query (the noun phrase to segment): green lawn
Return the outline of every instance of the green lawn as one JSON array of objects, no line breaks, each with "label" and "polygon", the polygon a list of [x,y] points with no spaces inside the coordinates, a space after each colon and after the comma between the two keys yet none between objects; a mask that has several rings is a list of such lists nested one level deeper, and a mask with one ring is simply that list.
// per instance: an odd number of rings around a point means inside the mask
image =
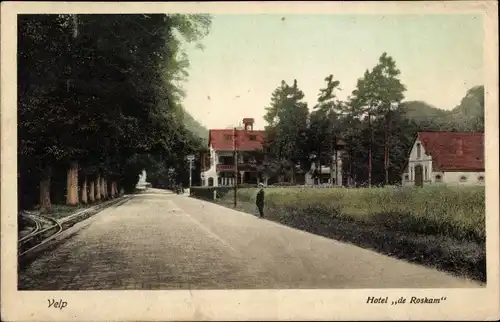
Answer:
[{"label": "green lawn", "polygon": [[[413,187],[402,187],[348,189],[338,188],[265,188],[266,198],[266,207],[296,214],[330,216],[355,222],[380,225],[400,231],[407,231],[426,234],[439,234],[460,239],[485,240],[485,187],[456,187],[438,186],[421,188]],[[242,201],[255,202],[256,188],[248,188],[238,190],[238,199]],[[234,196],[231,190],[224,198],[229,199]]]}]

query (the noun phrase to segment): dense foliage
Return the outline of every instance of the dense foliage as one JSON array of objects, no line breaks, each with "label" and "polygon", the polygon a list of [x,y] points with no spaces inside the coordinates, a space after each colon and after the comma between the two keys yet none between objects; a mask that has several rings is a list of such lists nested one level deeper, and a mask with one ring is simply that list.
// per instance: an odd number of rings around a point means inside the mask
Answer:
[{"label": "dense foliage", "polygon": [[[297,173],[309,171],[313,177],[318,177],[318,172],[310,169],[319,169],[320,165],[329,166],[336,164],[337,150],[342,151],[342,168],[343,176],[350,185],[379,185],[399,183],[407,160],[408,151],[418,131],[484,131],[484,86],[476,86],[468,91],[459,106],[450,111],[443,110],[430,106],[423,102],[404,101],[405,86],[400,80],[400,72],[396,66],[396,62],[384,52],[380,57],[377,65],[368,71],[358,80],[356,88],[345,102],[337,98],[337,93],[342,83],[329,74],[325,79],[325,88],[320,89],[316,105],[308,112],[303,93],[298,87],[296,79],[291,87],[284,81],[272,93],[270,105],[264,118],[268,125],[266,129],[267,140],[265,150],[268,156],[265,173],[279,182],[296,182]],[[318,167],[310,167],[315,162]]]},{"label": "dense foliage", "polygon": [[165,179],[169,174],[173,181],[183,179],[186,171],[186,155],[200,150],[204,140],[191,132],[193,126],[186,127],[184,121],[186,117],[181,104],[183,93],[181,85],[187,76],[188,59],[181,46],[183,42],[199,42],[209,31],[211,19],[208,15],[119,14],[113,15],[20,15],[18,23],[18,117],[19,202],[22,208],[39,204],[42,211],[49,211],[53,202],[73,205],[115,197],[121,189],[132,190],[143,168],[150,170],[149,177]]}]

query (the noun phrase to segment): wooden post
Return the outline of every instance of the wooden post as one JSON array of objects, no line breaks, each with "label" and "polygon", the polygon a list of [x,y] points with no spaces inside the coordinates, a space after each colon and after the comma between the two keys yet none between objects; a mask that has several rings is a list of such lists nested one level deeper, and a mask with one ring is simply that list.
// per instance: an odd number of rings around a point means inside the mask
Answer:
[{"label": "wooden post", "polygon": [[373,133],[371,123],[371,110],[369,110],[368,114],[368,118],[369,136],[370,136],[369,141],[369,153],[368,160],[368,187],[371,188],[372,176],[372,149],[373,137]]},{"label": "wooden post", "polygon": [[237,131],[235,126],[233,132],[233,147],[234,167],[234,177],[235,175],[234,182],[234,207],[238,206],[237,205],[237,200],[238,180],[238,162],[237,157],[238,157],[236,145],[236,135]]}]

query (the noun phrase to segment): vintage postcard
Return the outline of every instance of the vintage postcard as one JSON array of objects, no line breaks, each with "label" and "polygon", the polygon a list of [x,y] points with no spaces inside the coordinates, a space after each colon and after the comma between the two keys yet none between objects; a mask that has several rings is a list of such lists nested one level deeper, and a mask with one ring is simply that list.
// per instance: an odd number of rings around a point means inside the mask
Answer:
[{"label": "vintage postcard", "polygon": [[180,3],[3,2],[1,10],[1,318],[6,321],[323,320],[497,320],[500,316],[499,276],[498,121],[498,3],[493,1],[422,1],[360,2],[196,2]]}]

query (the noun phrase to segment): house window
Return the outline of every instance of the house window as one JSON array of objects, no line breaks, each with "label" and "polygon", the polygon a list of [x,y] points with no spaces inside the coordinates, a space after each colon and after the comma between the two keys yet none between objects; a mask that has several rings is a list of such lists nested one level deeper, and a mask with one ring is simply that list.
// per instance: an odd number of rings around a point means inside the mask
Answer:
[{"label": "house window", "polygon": [[256,141],[256,135],[249,135],[249,140],[252,141]]},{"label": "house window", "polygon": [[420,159],[421,157],[421,147],[420,143],[417,143],[416,147],[417,151],[417,159]]},{"label": "house window", "polygon": [[442,180],[442,176],[440,175],[436,175],[435,178],[436,183],[437,182],[441,182]]},{"label": "house window", "polygon": [[467,177],[465,176],[461,176],[460,178],[460,182],[464,182],[467,181]]},{"label": "house window", "polygon": [[409,181],[409,175],[407,174],[404,175],[404,180],[407,181]]},{"label": "house window", "polygon": [[478,181],[483,182],[484,182],[484,176],[479,176],[478,179]]},{"label": "house window", "polygon": [[229,134],[225,134],[227,135],[224,135],[225,140],[232,140],[232,138],[233,136]]}]

